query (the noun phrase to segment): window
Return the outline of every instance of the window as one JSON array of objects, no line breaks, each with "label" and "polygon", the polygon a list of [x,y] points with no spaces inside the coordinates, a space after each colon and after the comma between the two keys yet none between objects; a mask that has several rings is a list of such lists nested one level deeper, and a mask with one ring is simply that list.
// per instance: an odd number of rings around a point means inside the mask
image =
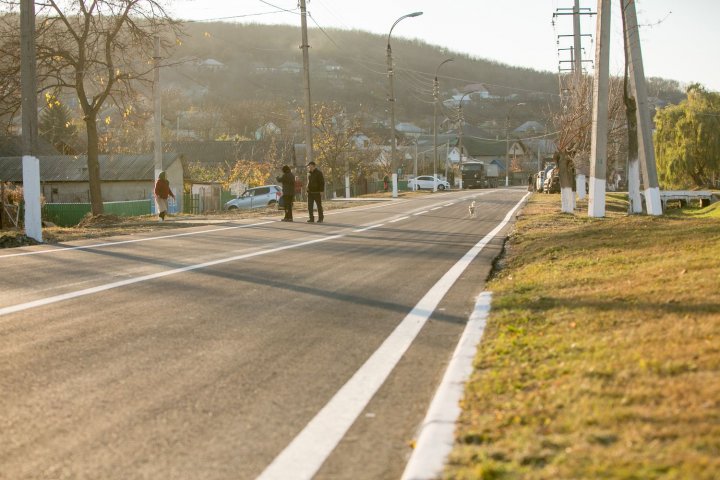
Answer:
[{"label": "window", "polygon": [[255,189],[255,194],[256,196],[263,195],[270,193],[270,187],[263,187]]}]

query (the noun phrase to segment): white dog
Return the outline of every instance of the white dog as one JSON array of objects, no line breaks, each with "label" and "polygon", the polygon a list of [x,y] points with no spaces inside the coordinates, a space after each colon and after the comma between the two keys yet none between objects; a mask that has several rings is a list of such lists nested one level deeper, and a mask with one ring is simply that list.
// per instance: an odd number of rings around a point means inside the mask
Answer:
[{"label": "white dog", "polygon": [[469,214],[471,218],[474,218],[475,216],[475,208],[476,210],[475,204],[475,200],[473,200],[468,207]]}]

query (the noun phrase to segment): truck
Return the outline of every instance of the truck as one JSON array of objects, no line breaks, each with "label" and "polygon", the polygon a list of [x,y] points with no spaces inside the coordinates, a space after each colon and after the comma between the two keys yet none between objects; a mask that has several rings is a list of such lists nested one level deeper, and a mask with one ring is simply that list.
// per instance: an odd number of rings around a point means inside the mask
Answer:
[{"label": "truck", "polygon": [[497,165],[487,165],[483,162],[473,161],[475,162],[465,162],[461,167],[462,182],[463,188],[496,188],[498,184],[498,170]]}]

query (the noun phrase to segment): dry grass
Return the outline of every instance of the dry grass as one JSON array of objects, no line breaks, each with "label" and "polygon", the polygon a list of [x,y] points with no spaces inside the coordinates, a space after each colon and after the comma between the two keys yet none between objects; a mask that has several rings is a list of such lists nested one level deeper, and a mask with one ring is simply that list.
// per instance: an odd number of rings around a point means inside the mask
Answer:
[{"label": "dry grass", "polygon": [[583,211],[575,216],[558,213],[559,196],[535,195],[525,208],[508,243],[507,256],[488,288],[495,292],[490,320],[475,360],[476,369],[466,391],[454,449],[445,479],[720,479],[720,206],[657,218],[625,215],[626,207],[620,195],[608,196],[608,217],[590,220]]}]

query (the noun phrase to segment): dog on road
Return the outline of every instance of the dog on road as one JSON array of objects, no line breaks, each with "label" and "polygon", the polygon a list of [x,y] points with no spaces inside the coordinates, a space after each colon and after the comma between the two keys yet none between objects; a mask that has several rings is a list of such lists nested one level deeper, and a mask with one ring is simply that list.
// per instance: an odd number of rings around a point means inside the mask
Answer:
[{"label": "dog on road", "polygon": [[473,200],[468,207],[469,216],[472,218],[475,218],[475,213],[476,209],[475,200]]}]

